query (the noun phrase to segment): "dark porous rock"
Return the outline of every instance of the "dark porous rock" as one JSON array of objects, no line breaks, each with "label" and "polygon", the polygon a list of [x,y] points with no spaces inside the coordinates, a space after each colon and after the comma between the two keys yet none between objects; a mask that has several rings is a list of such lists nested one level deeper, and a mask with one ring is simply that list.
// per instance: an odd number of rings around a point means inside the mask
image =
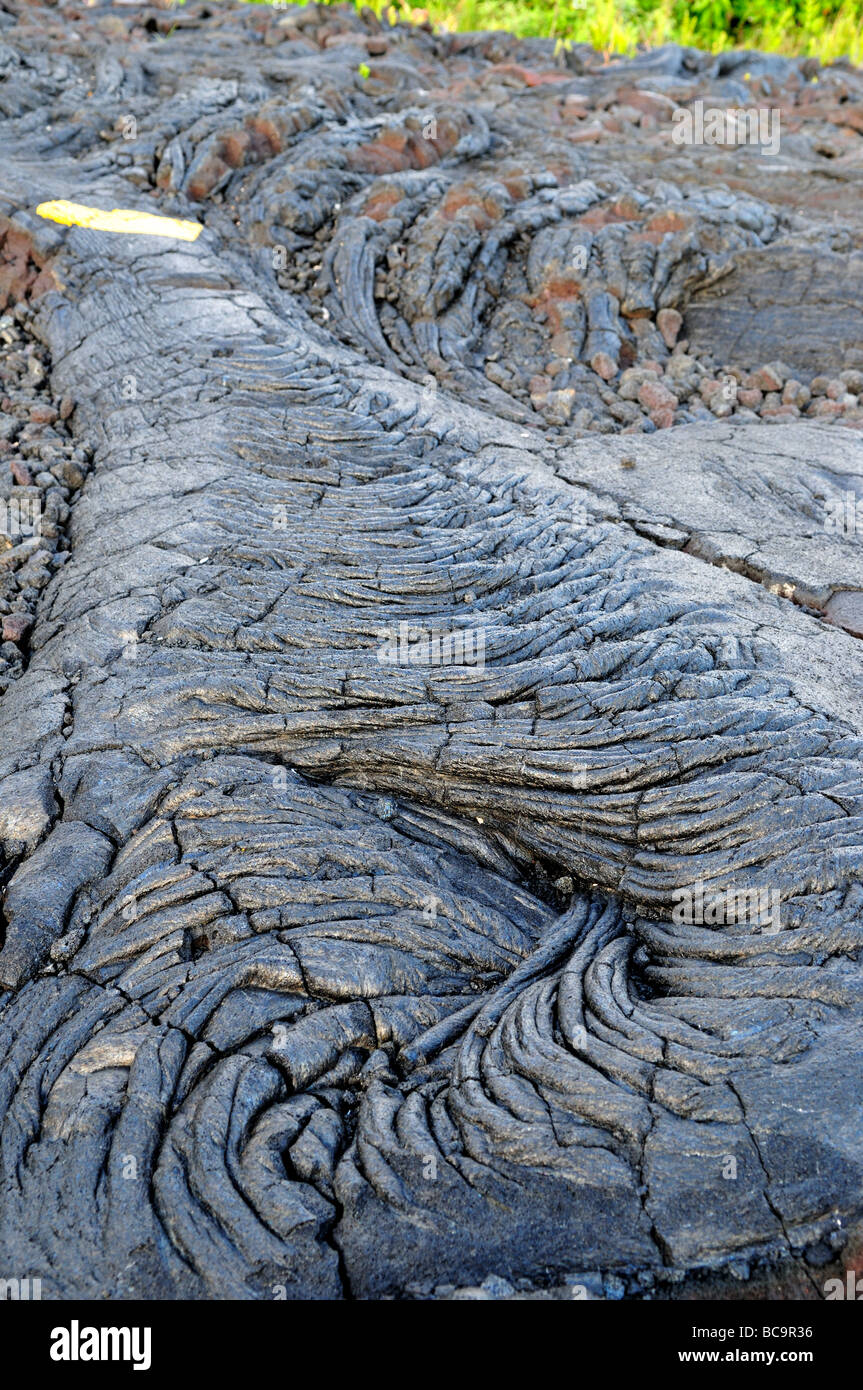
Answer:
[{"label": "dark porous rock", "polygon": [[[812,73],[801,60],[666,46],[629,60],[496,34],[452,35],[323,6],[38,6],[6,0],[2,23],[0,282],[4,462],[0,490],[0,1273],[25,1269],[49,1299],[604,1298],[814,1297],[842,1260],[859,1260],[863,1191],[863,550],[860,133],[863,76],[849,65]],[[752,85],[783,107],[782,151],[675,143],[671,116],[700,99],[739,106]],[[145,210],[201,225],[194,241],[57,224],[35,210],[60,195],[90,208]]]},{"label": "dark porous rock", "polygon": [[[850,257],[836,254],[825,247],[796,247],[784,245],[743,252],[736,257],[734,272],[714,286],[694,293],[686,313],[686,329],[696,353],[706,346],[727,360],[737,357],[767,363],[781,354],[788,359],[792,373],[808,380],[828,363],[855,368],[863,361],[863,250]],[[769,389],[780,389],[784,383],[780,380]]]}]

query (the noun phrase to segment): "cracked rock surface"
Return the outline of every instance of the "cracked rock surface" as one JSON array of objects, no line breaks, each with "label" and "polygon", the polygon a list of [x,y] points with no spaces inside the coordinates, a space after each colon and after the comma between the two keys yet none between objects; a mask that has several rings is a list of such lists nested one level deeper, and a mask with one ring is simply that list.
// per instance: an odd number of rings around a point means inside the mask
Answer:
[{"label": "cracked rock surface", "polygon": [[[0,283],[6,306],[0,499],[37,499],[47,531],[0,551],[3,621],[12,620],[0,727],[0,1275],[41,1278],[44,1298],[497,1297],[584,1281],[616,1298],[705,1270],[790,1269],[810,1297],[863,1216],[863,648],[863,331],[855,267],[863,256],[863,77],[851,67],[668,48],[623,62],[499,34],[439,36],[338,9],[38,7],[0,0]],[[781,153],[673,145],[670,113],[697,98],[720,105],[768,100],[786,120]],[[205,228],[194,243],[59,227],[34,212],[53,198],[195,218]],[[705,897],[766,893],[773,915],[679,920],[679,890],[700,885]],[[788,331],[796,298],[806,326]]]}]

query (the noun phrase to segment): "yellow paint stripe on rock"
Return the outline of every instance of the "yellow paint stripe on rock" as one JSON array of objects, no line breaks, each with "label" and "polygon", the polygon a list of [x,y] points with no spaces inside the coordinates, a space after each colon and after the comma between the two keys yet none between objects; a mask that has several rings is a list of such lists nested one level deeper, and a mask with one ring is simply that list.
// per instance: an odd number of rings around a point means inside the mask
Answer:
[{"label": "yellow paint stripe on rock", "polygon": [[198,223],[131,210],[117,209],[106,211],[62,200],[39,204],[35,212],[44,218],[69,226],[79,226],[91,229],[130,234],[166,236],[187,241],[195,241],[203,227]]}]

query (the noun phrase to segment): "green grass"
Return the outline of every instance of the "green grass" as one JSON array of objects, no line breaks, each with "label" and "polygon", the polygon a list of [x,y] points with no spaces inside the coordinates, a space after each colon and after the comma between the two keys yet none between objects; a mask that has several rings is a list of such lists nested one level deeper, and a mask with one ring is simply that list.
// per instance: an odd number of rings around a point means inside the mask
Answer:
[{"label": "green grass", "polygon": [[[460,31],[503,29],[522,37],[555,37],[564,43],[585,42],[604,52],[629,53],[640,43],[655,46],[669,41],[715,51],[742,46],[791,55],[815,56],[826,64],[844,55],[863,63],[863,0],[457,0],[450,4],[430,0],[421,8],[400,0],[371,0],[369,7],[384,20],[430,21],[436,27]],[[370,0],[353,0],[359,10]]]}]

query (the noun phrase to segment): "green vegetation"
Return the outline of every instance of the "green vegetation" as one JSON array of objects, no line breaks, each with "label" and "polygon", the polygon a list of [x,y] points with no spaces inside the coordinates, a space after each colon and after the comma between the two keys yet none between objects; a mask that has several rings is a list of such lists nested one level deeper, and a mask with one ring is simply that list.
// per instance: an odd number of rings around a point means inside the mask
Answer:
[{"label": "green vegetation", "polygon": [[[766,51],[813,56],[826,63],[846,55],[856,62],[863,62],[863,0],[455,0],[454,4],[430,0],[420,9],[401,0],[371,0],[370,7],[383,19],[431,23],[442,28],[461,31],[503,29],[520,36],[554,37],[564,42],[586,42],[605,52],[631,52],[638,43],[654,46],[672,41],[714,51],[737,47],[759,48]],[[354,0],[358,9],[363,7],[363,0]]]}]

